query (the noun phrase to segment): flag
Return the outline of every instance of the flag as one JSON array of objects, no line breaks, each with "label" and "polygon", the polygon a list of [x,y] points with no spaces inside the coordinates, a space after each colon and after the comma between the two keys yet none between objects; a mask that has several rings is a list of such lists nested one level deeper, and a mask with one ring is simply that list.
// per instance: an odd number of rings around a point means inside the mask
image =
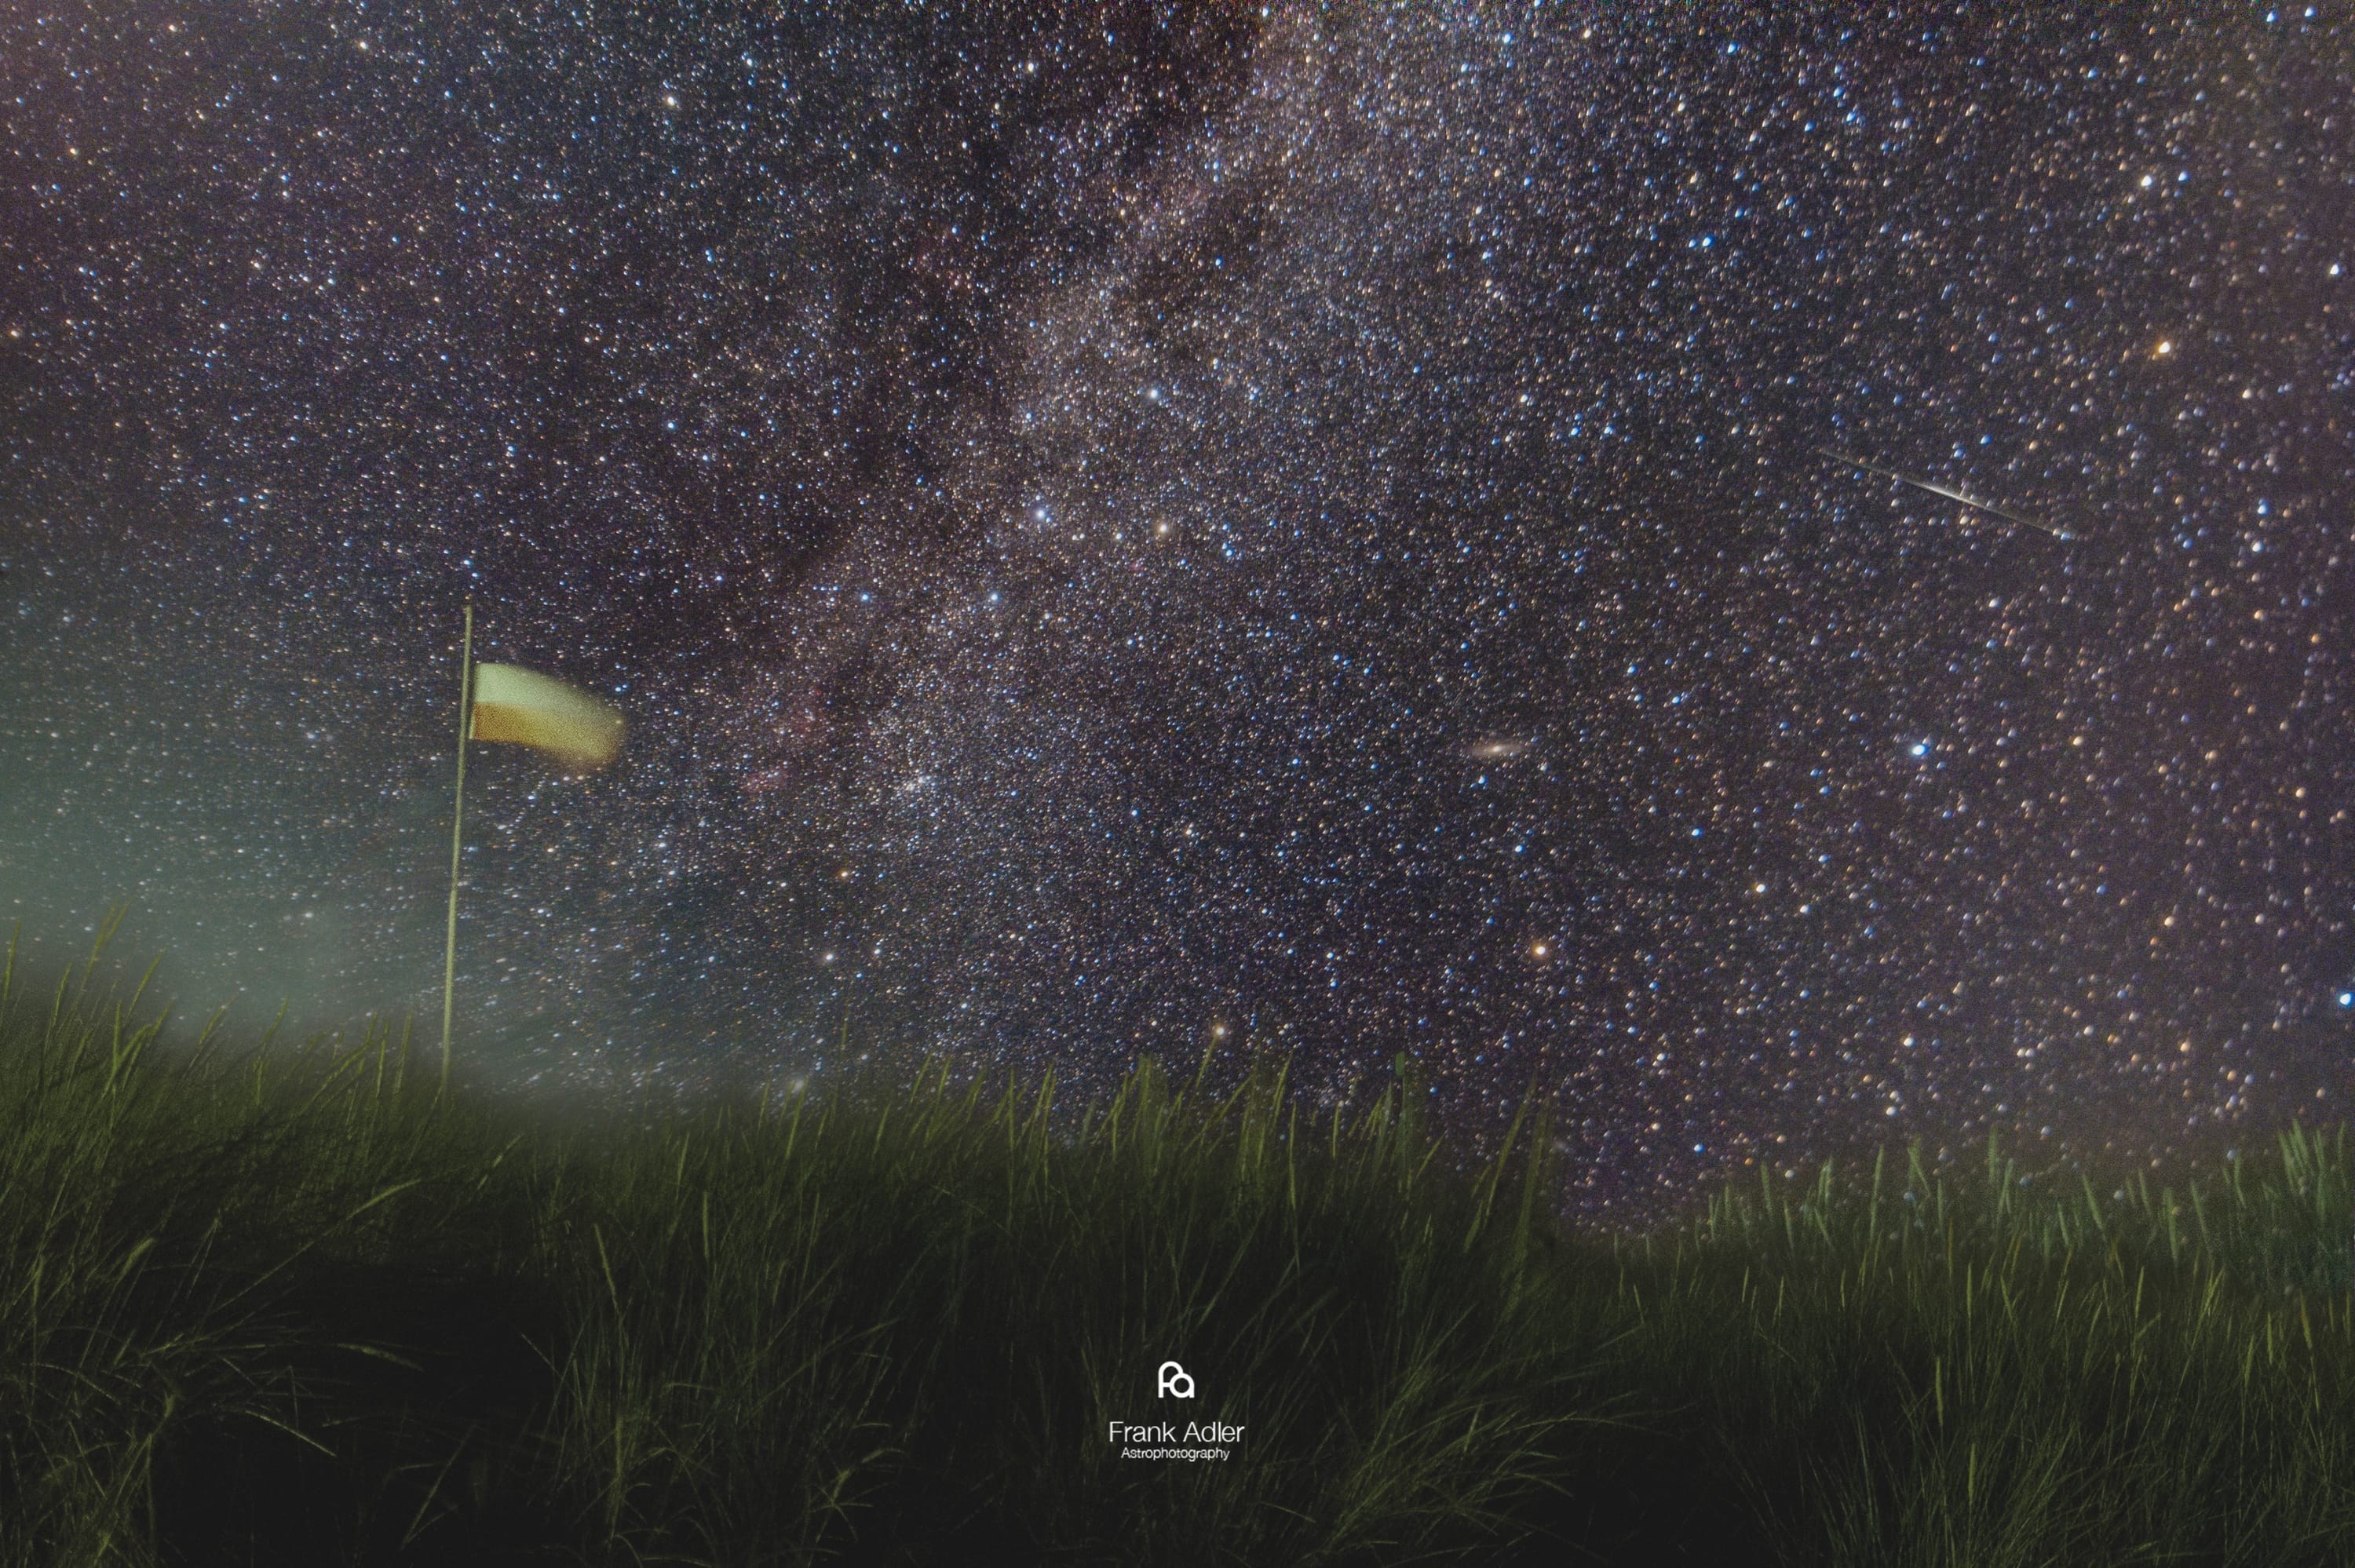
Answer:
[{"label": "flag", "polygon": [[549,754],[574,771],[588,771],[606,766],[618,753],[625,726],[616,705],[559,680],[512,664],[481,663],[474,665],[471,737],[475,740],[521,743]]}]

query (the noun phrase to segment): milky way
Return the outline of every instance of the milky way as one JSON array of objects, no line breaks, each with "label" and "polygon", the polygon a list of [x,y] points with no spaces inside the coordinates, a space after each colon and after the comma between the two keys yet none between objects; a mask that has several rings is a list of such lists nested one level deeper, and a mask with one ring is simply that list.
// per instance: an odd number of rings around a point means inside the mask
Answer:
[{"label": "milky way", "polygon": [[[634,728],[613,771],[564,780],[519,750],[475,754],[459,982],[462,1049],[514,1084],[818,1081],[877,1053],[1101,1092],[1142,1054],[1224,1073],[1279,1056],[1308,1104],[1363,1103],[1408,1054],[1469,1149],[1533,1088],[1553,1102],[1572,1202],[1614,1214],[1889,1136],[2132,1157],[2341,1112],[2352,997],[2349,602],[2355,587],[2355,34],[2338,10],[1837,7],[1814,21],[1698,7],[778,7],[778,16],[683,19],[671,6],[175,6],[139,1],[0,16],[6,115],[0,237],[0,908],[56,940],[119,900],[186,1011],[436,1011],[460,606],[474,600],[480,651],[613,694]],[[1823,455],[1827,449],[2052,524],[2065,540]]]}]

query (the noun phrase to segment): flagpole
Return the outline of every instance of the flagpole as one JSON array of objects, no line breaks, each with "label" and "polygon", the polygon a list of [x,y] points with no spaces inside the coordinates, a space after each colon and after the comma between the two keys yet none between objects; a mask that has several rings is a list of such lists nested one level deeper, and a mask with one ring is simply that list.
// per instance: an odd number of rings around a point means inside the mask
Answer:
[{"label": "flagpole", "polygon": [[470,726],[472,599],[465,603],[462,652],[461,701],[458,730],[456,776],[453,807],[451,877],[445,943],[445,968],[442,1020],[441,1085],[446,1090],[450,1072],[455,940],[462,845],[463,799],[466,742]]}]

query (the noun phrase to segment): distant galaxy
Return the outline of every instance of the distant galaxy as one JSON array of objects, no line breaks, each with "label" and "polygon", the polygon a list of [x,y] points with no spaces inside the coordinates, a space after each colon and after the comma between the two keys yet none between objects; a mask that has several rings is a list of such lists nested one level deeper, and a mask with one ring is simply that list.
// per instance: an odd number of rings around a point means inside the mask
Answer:
[{"label": "distant galaxy", "polygon": [[1352,5],[789,5],[754,14],[569,5],[208,6],[71,1],[0,15],[8,96],[0,307],[0,909],[55,959],[112,904],[184,1016],[438,1017],[461,608],[474,600],[476,656],[559,676],[620,705],[629,741],[605,773],[565,778],[519,747],[472,751],[457,988],[460,1050],[498,1082],[685,1095],[728,1084],[828,1084],[865,1056],[1100,1094],[1144,1055],[1225,1075],[1282,1059],[1306,1107],[1361,1103],[1413,1058],[1442,1128],[1475,1152],[1532,1092],[1552,1108],[1570,1208],[1630,1219],[1879,1139],[2132,1160],[2344,1113],[2355,1002],[2350,612],[2355,581],[2355,89],[2344,8]]}]

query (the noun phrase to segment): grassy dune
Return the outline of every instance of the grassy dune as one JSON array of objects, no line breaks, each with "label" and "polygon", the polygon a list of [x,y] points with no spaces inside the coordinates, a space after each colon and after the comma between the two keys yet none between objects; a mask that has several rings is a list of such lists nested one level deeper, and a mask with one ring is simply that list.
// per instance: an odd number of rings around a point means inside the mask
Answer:
[{"label": "grassy dune", "polygon": [[[1545,1131],[1533,1117],[1492,1166],[1467,1181],[1436,1160],[1409,1078],[1369,1108],[1312,1119],[1286,1103],[1280,1074],[1216,1096],[1142,1067],[1110,1101],[1064,1115],[1048,1089],[994,1095],[931,1075],[896,1091],[717,1107],[653,1126],[585,1112],[548,1116],[437,1082],[381,1030],[288,1049],[164,1049],[139,1000],[93,991],[94,965],[27,995],[10,961],[0,1012],[0,1563],[1345,1563],[1419,1561],[1875,1564],[2326,1563],[2355,1561],[2355,1315],[2349,1303],[2349,1163],[2343,1137],[2298,1133],[2197,1183],[2049,1192],[1994,1159],[1959,1181],[1907,1160],[1721,1199],[1695,1224],[1640,1240],[1576,1236],[1548,1221]],[[1124,1458],[1108,1422],[1241,1425],[1223,1462]],[[1156,1399],[1155,1369],[1174,1357],[1197,1379],[1193,1401]]]}]

